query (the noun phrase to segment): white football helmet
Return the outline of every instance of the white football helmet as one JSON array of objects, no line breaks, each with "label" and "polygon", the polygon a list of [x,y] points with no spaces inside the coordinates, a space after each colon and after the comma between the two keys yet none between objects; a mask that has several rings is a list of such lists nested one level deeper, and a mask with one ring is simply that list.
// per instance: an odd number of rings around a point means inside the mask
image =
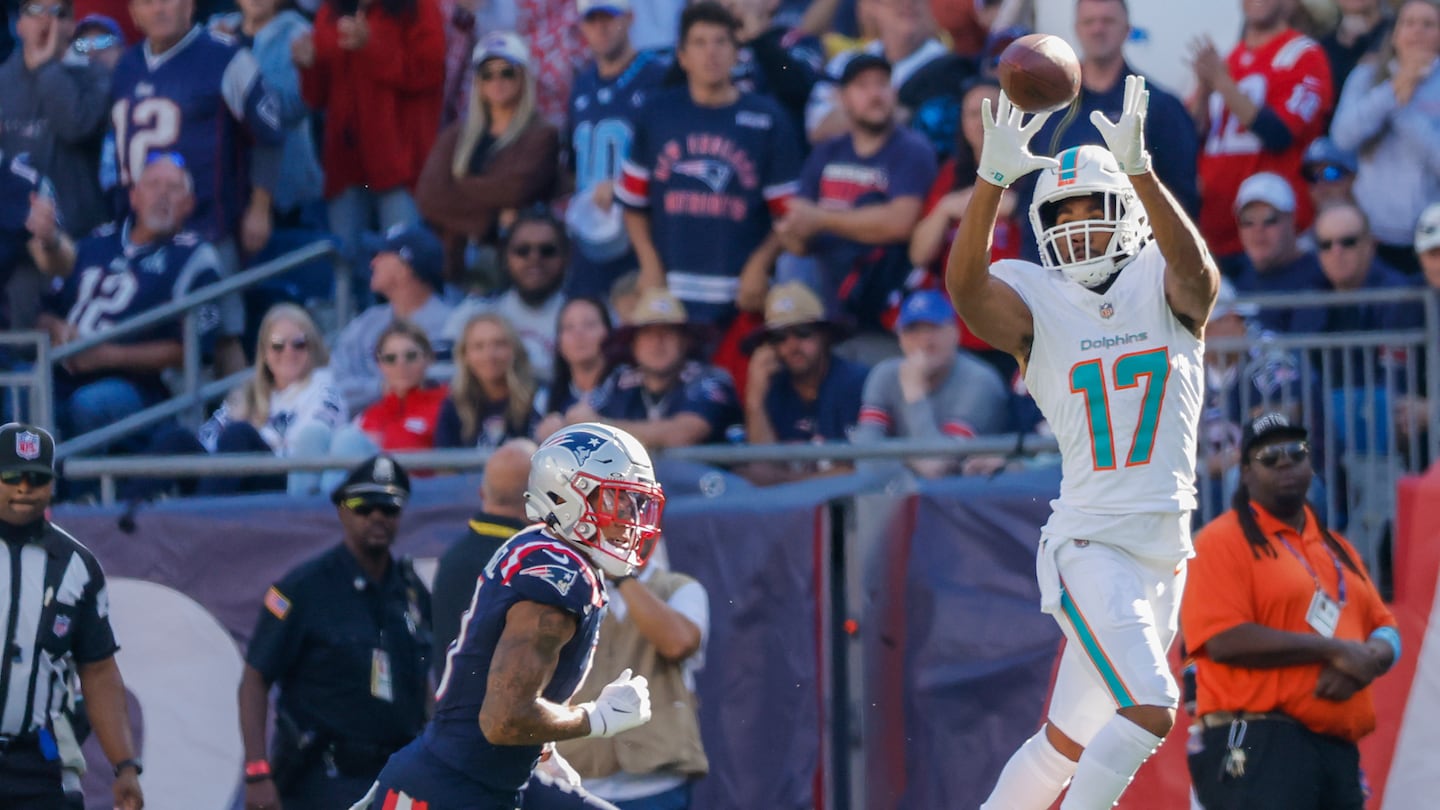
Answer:
[{"label": "white football helmet", "polygon": [[[599,423],[581,423],[562,429],[545,441],[532,456],[528,485],[525,494],[527,514],[533,520],[544,522],[555,536],[578,545],[596,565],[612,576],[626,576],[643,563],[650,540],[659,534],[659,524],[665,499],[647,451],[634,437],[622,430]],[[620,536],[607,537],[604,528],[617,527],[624,531]]]},{"label": "white football helmet", "polygon": [[[1059,268],[1069,280],[1089,288],[1102,284],[1134,258],[1151,235],[1148,219],[1128,176],[1121,172],[1112,154],[1102,146],[1087,145],[1064,150],[1058,156],[1058,168],[1046,168],[1039,173],[1029,214],[1038,242],[1043,266]],[[1101,194],[1104,218],[1073,221],[1060,225],[1055,224],[1059,202],[1066,199]],[[1107,246],[1100,255],[1092,255],[1089,238],[1096,233],[1109,235]]]}]

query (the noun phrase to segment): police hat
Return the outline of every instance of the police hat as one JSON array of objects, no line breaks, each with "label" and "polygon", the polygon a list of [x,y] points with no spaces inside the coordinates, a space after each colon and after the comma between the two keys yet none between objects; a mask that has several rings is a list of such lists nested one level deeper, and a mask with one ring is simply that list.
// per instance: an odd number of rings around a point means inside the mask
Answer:
[{"label": "police hat", "polygon": [[51,434],[44,429],[30,425],[12,422],[0,427],[0,472],[23,472],[54,473],[55,443]]},{"label": "police hat", "polygon": [[386,455],[377,455],[365,461],[350,472],[343,483],[332,492],[331,499],[337,506],[342,504],[349,508],[365,504],[380,505],[390,505],[400,508],[405,506],[411,491],[408,473],[396,460]]}]

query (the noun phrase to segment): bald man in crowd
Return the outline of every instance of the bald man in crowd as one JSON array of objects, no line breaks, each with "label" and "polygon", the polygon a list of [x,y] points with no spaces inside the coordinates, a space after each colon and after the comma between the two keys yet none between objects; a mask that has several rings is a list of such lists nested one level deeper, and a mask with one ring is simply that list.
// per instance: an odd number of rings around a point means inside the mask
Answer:
[{"label": "bald man in crowd", "polygon": [[463,613],[468,609],[479,577],[496,550],[518,530],[529,524],[525,510],[524,493],[527,486],[531,457],[538,446],[528,439],[514,439],[498,447],[486,462],[480,487],[481,509],[469,521],[468,532],[445,553],[438,564],[432,588],[432,614],[435,650],[432,662],[437,679],[443,673],[446,662],[446,652],[458,634]]}]

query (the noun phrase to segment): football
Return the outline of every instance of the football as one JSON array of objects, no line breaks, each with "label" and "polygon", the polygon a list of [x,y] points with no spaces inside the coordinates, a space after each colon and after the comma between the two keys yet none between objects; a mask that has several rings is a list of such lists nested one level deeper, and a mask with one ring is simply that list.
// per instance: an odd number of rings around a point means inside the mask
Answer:
[{"label": "football", "polygon": [[1000,57],[997,70],[1000,83],[1007,97],[1018,108],[1027,113],[1051,112],[1067,105],[1078,95],[1081,79],[1080,67],[1076,54],[1066,41],[1057,36],[1045,34],[1030,34],[1017,39],[1004,49]]}]

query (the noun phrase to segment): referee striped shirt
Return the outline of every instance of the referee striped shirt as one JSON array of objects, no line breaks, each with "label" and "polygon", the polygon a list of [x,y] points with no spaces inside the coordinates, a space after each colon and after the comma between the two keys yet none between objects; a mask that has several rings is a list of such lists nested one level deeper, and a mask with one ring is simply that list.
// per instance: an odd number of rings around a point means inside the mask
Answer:
[{"label": "referee striped shirt", "polygon": [[0,561],[0,619],[5,641],[0,660],[0,736],[12,737],[47,728],[63,706],[74,667],[110,658],[118,649],[109,620],[109,604],[103,571],[90,551],[69,534],[46,520],[23,526],[0,523],[0,537],[4,540]]}]

